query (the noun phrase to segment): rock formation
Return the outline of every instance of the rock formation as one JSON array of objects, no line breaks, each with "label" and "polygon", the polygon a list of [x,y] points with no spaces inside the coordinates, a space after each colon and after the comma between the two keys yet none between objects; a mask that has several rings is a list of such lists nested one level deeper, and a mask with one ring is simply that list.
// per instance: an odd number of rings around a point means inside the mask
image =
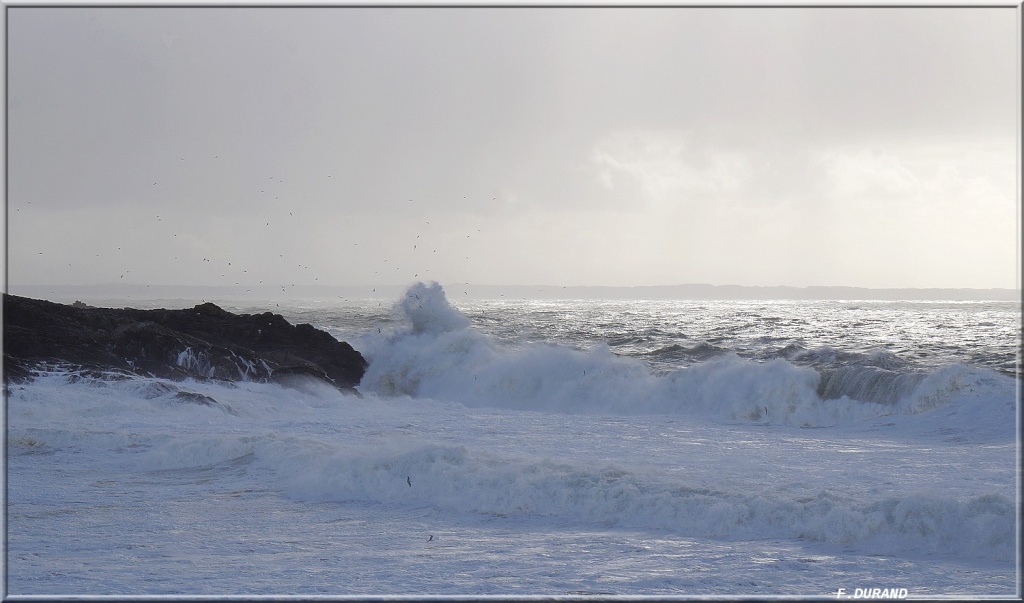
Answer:
[{"label": "rock formation", "polygon": [[83,370],[116,371],[175,380],[184,379],[271,382],[294,385],[311,377],[322,380],[352,394],[366,369],[366,359],[349,345],[308,324],[291,325],[280,314],[232,314],[211,303],[180,310],[153,310],[96,308],[80,304],[68,305],[3,294],[4,383],[23,381],[31,377],[33,368],[41,364],[66,364]]}]

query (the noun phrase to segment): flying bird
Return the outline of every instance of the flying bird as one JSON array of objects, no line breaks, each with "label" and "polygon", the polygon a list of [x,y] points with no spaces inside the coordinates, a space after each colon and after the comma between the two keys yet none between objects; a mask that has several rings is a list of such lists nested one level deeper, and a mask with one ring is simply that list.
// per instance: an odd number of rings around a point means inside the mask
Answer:
[{"label": "flying bird", "polygon": [[407,476],[407,482],[410,487],[411,487],[411,476]]}]

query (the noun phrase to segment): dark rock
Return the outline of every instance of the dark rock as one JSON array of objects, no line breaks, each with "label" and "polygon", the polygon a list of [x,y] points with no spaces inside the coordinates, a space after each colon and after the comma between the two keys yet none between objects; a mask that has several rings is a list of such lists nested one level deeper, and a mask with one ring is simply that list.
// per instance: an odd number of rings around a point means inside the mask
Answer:
[{"label": "dark rock", "polygon": [[[270,380],[283,386],[315,394],[316,388],[312,385],[317,382],[330,381],[322,369],[312,363],[299,364],[279,367],[274,369],[271,375]],[[362,396],[359,392],[355,391],[356,396]]]},{"label": "dark rock", "polygon": [[180,393],[180,390],[175,386],[162,381],[150,381],[139,392],[140,396],[145,399],[154,399],[173,393]]},{"label": "dark rock", "polygon": [[310,377],[320,379],[324,379],[328,377],[320,368],[312,364],[307,363],[280,367],[273,370],[271,377],[272,382],[285,383],[296,378],[303,378]]},{"label": "dark rock", "polygon": [[214,398],[193,392],[187,391],[179,391],[174,395],[174,399],[180,401],[194,403],[207,406],[217,406],[218,402]]},{"label": "dark rock", "polygon": [[3,367],[4,384],[13,383],[21,383],[30,380],[32,376],[31,368],[19,359],[11,358],[4,354]]},{"label": "dark rock", "polygon": [[366,369],[366,360],[349,345],[307,324],[293,326],[279,314],[235,315],[209,302],[184,310],[113,309],[61,304],[4,294],[4,382],[19,382],[31,378],[33,368],[41,363],[66,363],[79,367],[100,370],[124,370],[135,374],[178,380],[186,378],[286,383],[289,374],[320,379],[352,394]]},{"label": "dark rock", "polygon": [[179,402],[194,404],[216,408],[228,414],[237,416],[237,413],[227,405],[220,402],[209,396],[189,391],[183,390],[177,392],[172,399]]}]

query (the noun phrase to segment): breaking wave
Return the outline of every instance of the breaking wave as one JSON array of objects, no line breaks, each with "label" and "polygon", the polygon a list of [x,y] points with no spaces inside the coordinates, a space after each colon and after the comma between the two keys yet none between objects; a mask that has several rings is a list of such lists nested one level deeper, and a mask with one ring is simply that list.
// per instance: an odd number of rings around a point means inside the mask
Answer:
[{"label": "breaking wave", "polygon": [[361,501],[432,507],[448,512],[482,514],[504,517],[554,519],[568,525],[593,524],[619,528],[652,529],[695,537],[722,539],[796,539],[863,548],[879,553],[941,553],[953,550],[970,557],[1013,560],[1015,548],[1014,525],[1016,514],[1015,502],[999,495],[983,495],[963,500],[952,497],[918,494],[855,502],[825,491],[802,497],[724,490],[677,482],[670,478],[614,467],[583,467],[549,461],[502,458],[460,446],[430,445],[401,451],[359,455],[342,454],[313,458],[292,458],[285,483],[289,496],[322,502]]},{"label": "breaking wave", "polygon": [[683,355],[700,362],[665,373],[655,373],[641,358],[617,355],[605,344],[586,349],[539,343],[508,345],[472,329],[469,320],[449,304],[440,285],[419,283],[410,289],[395,307],[404,320],[402,326],[364,340],[363,351],[370,364],[359,388],[379,395],[421,397],[458,402],[470,406],[581,413],[652,414],[698,413],[732,421],[751,421],[822,427],[891,415],[913,415],[955,403],[973,403],[982,412],[1012,418],[1016,380],[989,370],[956,363],[929,371],[910,371],[889,353],[847,358],[833,349],[797,350],[787,358],[745,359],[725,349],[706,344],[691,348],[677,346],[655,350],[654,355]]},{"label": "breaking wave", "polygon": [[[161,381],[137,378],[105,387],[78,383],[72,387],[92,389],[65,404],[60,399],[62,387],[55,378],[51,384],[36,382],[18,403],[38,419],[53,416],[52,426],[38,421],[8,430],[9,453],[16,456],[71,452],[119,471],[142,472],[156,480],[165,476],[198,482],[247,476],[269,490],[299,501],[318,503],[369,503],[408,508],[432,508],[444,513],[495,517],[560,526],[598,526],[722,540],[786,539],[815,542],[879,554],[942,555],[1008,561],[1014,560],[1016,504],[1005,496],[991,493],[965,497],[917,492],[854,496],[827,489],[805,492],[765,488],[745,488],[731,480],[691,482],[668,469],[519,454],[505,447],[400,439],[364,439],[373,433],[350,397],[331,397],[326,391],[315,395],[256,382],[232,389],[220,384],[195,384],[196,389],[238,410],[230,415],[215,408],[173,402],[170,392],[155,396],[148,390]],[[316,431],[284,433],[273,426],[286,419],[288,424],[317,424]],[[363,435],[332,436],[328,433],[343,430],[342,422],[352,422]],[[362,409],[382,403],[370,396],[356,403]],[[123,426],[110,419],[130,414],[135,418]],[[376,410],[380,417],[398,417],[385,408]],[[77,414],[77,422],[60,423]]]}]

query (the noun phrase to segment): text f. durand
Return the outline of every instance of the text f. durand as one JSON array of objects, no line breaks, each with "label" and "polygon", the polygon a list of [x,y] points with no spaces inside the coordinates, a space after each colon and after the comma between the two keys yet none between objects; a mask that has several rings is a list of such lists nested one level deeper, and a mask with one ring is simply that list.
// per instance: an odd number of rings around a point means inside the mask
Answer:
[{"label": "text f. durand", "polygon": [[908,589],[904,588],[855,588],[851,594],[844,588],[839,588],[837,592],[837,598],[870,599],[906,599],[908,596]]}]

